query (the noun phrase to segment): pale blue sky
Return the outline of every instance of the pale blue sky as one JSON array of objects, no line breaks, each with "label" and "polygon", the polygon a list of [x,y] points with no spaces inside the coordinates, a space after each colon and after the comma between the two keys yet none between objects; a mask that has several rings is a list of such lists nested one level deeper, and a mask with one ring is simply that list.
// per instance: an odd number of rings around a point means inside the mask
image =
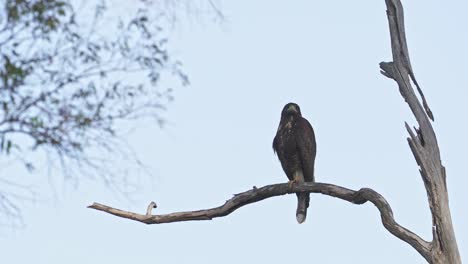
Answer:
[{"label": "pale blue sky", "polygon": [[[370,204],[358,206],[322,195],[313,195],[306,224],[298,225],[295,218],[296,196],[278,197],[247,206],[226,217],[204,222],[189,222],[148,226],[85,208],[94,201],[142,213],[151,199],[157,202],[161,213],[206,208],[219,205],[236,193],[258,186],[287,181],[271,147],[283,104],[296,101],[315,129],[317,140],[316,180],[356,189],[369,186],[384,195],[392,206],[397,221],[429,241],[431,234],[431,222],[424,186],[406,141],[404,120],[413,124],[414,120],[395,83],[379,74],[378,62],[391,59],[390,43],[384,1],[222,1],[222,7],[227,19],[222,25],[208,22],[178,25],[172,37],[173,50],[184,63],[193,85],[176,90],[176,99],[167,112],[169,126],[162,131],[155,125],[141,122],[129,140],[145,163],[152,167],[153,183],[142,186],[134,204],[119,199],[98,182],[83,180],[76,191],[66,183],[59,189],[59,202],[29,204],[24,207],[26,228],[6,233],[0,237],[3,263],[73,264],[96,263],[156,263],[173,264],[196,263],[300,263],[360,263],[425,263],[414,249],[391,235],[382,226],[377,209]],[[407,36],[413,68],[435,115],[435,128],[446,168],[451,210],[462,258],[468,256],[467,198],[466,157],[468,127],[466,123],[468,36],[467,1],[404,1]]]}]

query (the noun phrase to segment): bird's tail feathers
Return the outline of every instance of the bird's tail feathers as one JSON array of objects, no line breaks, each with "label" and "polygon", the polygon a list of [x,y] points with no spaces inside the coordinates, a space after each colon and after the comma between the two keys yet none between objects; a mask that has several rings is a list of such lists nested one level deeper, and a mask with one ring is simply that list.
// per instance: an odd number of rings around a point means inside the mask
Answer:
[{"label": "bird's tail feathers", "polygon": [[297,193],[298,200],[298,204],[296,212],[296,219],[299,224],[303,223],[306,219],[307,213],[307,209],[309,206],[309,202],[310,198],[308,193],[299,193],[298,195]]}]

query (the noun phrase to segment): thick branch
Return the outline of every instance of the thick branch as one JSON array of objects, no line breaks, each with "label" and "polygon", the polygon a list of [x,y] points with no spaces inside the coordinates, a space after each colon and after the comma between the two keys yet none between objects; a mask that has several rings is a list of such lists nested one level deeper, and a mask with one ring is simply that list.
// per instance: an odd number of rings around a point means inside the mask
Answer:
[{"label": "thick branch", "polygon": [[[410,61],[405,32],[404,21],[403,8],[400,0],[386,0],[387,10],[391,39],[391,43],[393,58],[393,62],[382,62],[380,66],[384,75],[395,80],[399,87],[400,92],[404,99],[408,104],[418,123],[419,128],[415,128],[416,135],[407,123],[406,127],[410,136],[408,140],[410,147],[417,162],[420,167],[420,171],[426,190],[433,221],[433,239],[431,243],[431,256],[430,263],[442,263],[461,264],[461,259],[458,250],[452,223],[447,191],[445,169],[441,162],[439,149],[436,136],[429,119],[434,120],[433,115],[428,105],[420,87],[415,77]],[[411,81],[414,83],[421,97],[422,105],[411,85]]]},{"label": "thick branch", "polygon": [[[386,229],[395,236],[408,243],[428,260],[430,249],[430,244],[414,233],[398,224],[395,220],[390,206],[383,196],[371,189],[367,188],[363,188],[358,191],[351,190],[346,188],[330,184],[318,183],[309,184],[311,183],[298,184],[291,186],[285,183],[265,186],[261,188],[254,187],[252,190],[237,194],[232,198],[228,200],[221,206],[209,209],[193,211],[180,212],[158,215],[139,214],[118,209],[97,203],[92,204],[88,207],[121,217],[149,224],[158,224],[185,221],[204,220],[210,220],[217,217],[222,217],[231,213],[240,207],[269,198],[282,195],[299,192],[304,192],[319,193],[341,199],[356,204],[362,204],[368,201],[372,202],[380,211],[382,222]],[[152,202],[148,208],[153,207],[155,202]]]}]

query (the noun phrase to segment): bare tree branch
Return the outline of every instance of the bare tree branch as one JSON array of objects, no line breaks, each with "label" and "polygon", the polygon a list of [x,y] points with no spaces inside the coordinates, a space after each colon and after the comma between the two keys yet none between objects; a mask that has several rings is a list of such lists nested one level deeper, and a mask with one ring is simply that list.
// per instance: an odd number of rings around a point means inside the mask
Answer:
[{"label": "bare tree branch", "polygon": [[[221,206],[214,208],[194,211],[178,212],[160,215],[140,214],[121,210],[97,203],[92,204],[88,207],[121,217],[137,221],[148,224],[157,224],[186,221],[207,220],[228,215],[243,206],[269,198],[297,192],[304,192],[319,193],[341,199],[356,204],[362,204],[368,201],[372,202],[380,211],[382,222],[386,229],[391,233],[409,244],[428,260],[429,254],[430,244],[414,233],[398,224],[395,220],[390,206],[383,196],[371,189],[365,188],[356,191],[335,185],[322,183],[309,183],[290,185],[286,183],[265,186],[261,188],[254,187],[252,190],[237,194],[232,198],[228,200]],[[148,207],[147,212],[156,205],[152,201]]]},{"label": "bare tree branch", "polygon": [[[445,169],[441,162],[439,149],[435,133],[429,120],[434,120],[433,114],[429,107],[421,88],[417,81],[411,66],[406,40],[403,10],[400,0],[386,0],[387,10],[391,39],[393,62],[380,62],[381,73],[397,82],[401,94],[408,104],[418,123],[419,128],[414,127],[414,132],[406,122],[406,128],[409,134],[408,143],[417,162],[426,189],[433,221],[433,238],[431,242],[427,242],[414,233],[398,224],[395,220],[390,206],[383,196],[371,189],[365,188],[355,191],[334,185],[321,183],[310,183],[298,184],[291,186],[287,184],[276,184],[250,190],[236,195],[221,206],[209,209],[194,211],[179,212],[161,215],[151,215],[151,210],[157,205],[153,202],[149,204],[146,215],[125,211],[96,203],[88,207],[121,217],[149,224],[157,224],[184,221],[205,220],[226,216],[242,206],[260,201],[271,197],[300,192],[319,193],[338,198],[356,204],[361,204],[370,201],[379,209],[384,227],[392,234],[411,245],[430,263],[437,264],[461,264],[461,259],[459,254],[452,223],[449,205]],[[415,84],[421,99],[421,104],[410,82]]]},{"label": "bare tree branch", "polygon": [[[452,223],[447,190],[445,169],[441,162],[440,153],[435,133],[429,119],[434,120],[433,114],[429,108],[421,89],[417,82],[411,66],[406,40],[404,24],[403,9],[400,0],[386,0],[387,10],[391,39],[391,43],[393,58],[393,62],[384,62],[380,63],[383,75],[395,80],[398,84],[400,92],[412,111],[420,127],[415,129],[416,135],[406,123],[406,128],[410,136],[408,142],[415,158],[420,168],[420,172],[426,189],[433,221],[433,240],[431,243],[431,257],[428,263],[445,263],[458,264],[462,262],[459,254]],[[422,106],[411,85],[410,80],[414,83],[421,97]]]}]

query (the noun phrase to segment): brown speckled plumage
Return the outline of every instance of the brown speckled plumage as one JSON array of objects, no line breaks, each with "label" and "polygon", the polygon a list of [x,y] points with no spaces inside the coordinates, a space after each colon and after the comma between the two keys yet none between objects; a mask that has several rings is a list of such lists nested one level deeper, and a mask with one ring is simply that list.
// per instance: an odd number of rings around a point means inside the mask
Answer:
[{"label": "brown speckled plumage", "polygon": [[[273,149],[277,154],[283,169],[290,181],[294,180],[299,181],[314,182],[314,167],[316,152],[316,145],[314,132],[312,127],[308,121],[302,117],[300,109],[298,105],[294,103],[287,103],[283,109],[281,114],[281,118],[277,133],[273,141]],[[297,194],[298,200],[298,205],[296,213],[297,221],[300,223],[304,222],[309,204],[309,194]]]}]

